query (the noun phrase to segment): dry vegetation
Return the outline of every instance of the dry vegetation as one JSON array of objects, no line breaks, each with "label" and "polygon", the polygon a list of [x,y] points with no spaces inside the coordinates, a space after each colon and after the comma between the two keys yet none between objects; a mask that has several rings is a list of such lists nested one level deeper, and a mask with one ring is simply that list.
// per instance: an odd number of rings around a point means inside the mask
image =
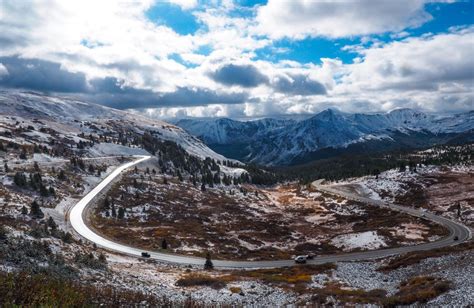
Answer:
[{"label": "dry vegetation", "polygon": [[424,276],[419,276],[410,279],[401,283],[398,291],[394,295],[388,296],[386,291],[381,289],[376,289],[367,291],[359,289],[350,289],[336,282],[327,283],[324,288],[318,289],[313,291],[312,300],[314,304],[322,305],[327,304],[329,298],[337,299],[338,302],[348,304],[374,304],[386,307],[393,307],[403,305],[409,305],[417,303],[425,303],[450,289],[450,283],[439,278]]},{"label": "dry vegetation", "polygon": [[[231,259],[286,259],[298,254],[329,254],[348,250],[348,248],[334,246],[331,241],[333,237],[342,234],[374,231],[384,238],[388,246],[427,241],[430,235],[444,235],[444,230],[425,221],[406,215],[320,194],[311,188],[294,184],[265,189],[251,185],[235,186],[202,190],[187,182],[182,182],[168,176],[165,184],[163,175],[148,173],[139,170],[127,174],[120,182],[115,184],[108,193],[109,204],[113,204],[117,213],[121,207],[126,211],[123,219],[112,217],[110,206],[106,209],[104,200],[99,200],[94,213],[90,218],[92,224],[97,231],[115,240],[147,249],[160,250],[163,238],[168,242],[168,251],[203,256],[207,250],[212,251],[213,257]],[[403,235],[411,230],[394,231],[402,224],[423,230],[421,238],[411,239]]]},{"label": "dry vegetation", "polygon": [[277,287],[294,291],[303,290],[312,282],[312,276],[318,274],[327,273],[336,268],[336,264],[328,263],[320,265],[309,265],[269,269],[241,270],[225,271],[212,275],[200,273],[189,273],[182,276],[177,282],[178,286],[192,287],[193,286],[207,286],[220,289],[224,287],[229,283],[247,280],[252,281],[257,281]]},{"label": "dry vegetation", "polygon": [[434,258],[452,254],[458,252],[466,251],[468,250],[472,251],[474,248],[474,243],[472,241],[453,246],[427,251],[412,252],[394,257],[385,264],[378,269],[381,271],[389,271],[419,263],[419,262],[428,258]]},{"label": "dry vegetation", "polygon": [[113,307],[126,306],[130,307],[135,306],[155,306],[171,305],[166,299],[161,299],[138,292],[131,291],[109,287],[98,287],[91,285],[83,285],[79,283],[50,276],[46,274],[11,273],[6,273],[0,272],[0,306],[5,307]]}]

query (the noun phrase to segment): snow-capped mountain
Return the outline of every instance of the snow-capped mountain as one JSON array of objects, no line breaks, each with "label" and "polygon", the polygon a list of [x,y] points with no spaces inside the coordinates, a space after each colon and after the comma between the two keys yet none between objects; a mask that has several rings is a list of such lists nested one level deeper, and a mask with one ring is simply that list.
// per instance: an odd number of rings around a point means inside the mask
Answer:
[{"label": "snow-capped mountain", "polygon": [[387,113],[371,114],[350,114],[331,109],[327,109],[310,118],[300,121],[268,119],[244,122],[222,119],[201,121],[189,119],[178,121],[177,125],[200,138],[213,149],[229,156],[248,161],[269,165],[288,164],[305,161],[313,157],[317,157],[317,152],[333,149],[345,149],[352,150],[358,146],[370,146],[370,150],[382,150],[388,148],[396,148],[419,147],[440,143],[445,143],[459,134],[467,134],[467,138],[474,139],[473,131],[474,127],[474,111],[450,116],[436,116],[409,109],[398,109]]},{"label": "snow-capped mountain", "polygon": [[172,141],[180,145],[190,154],[203,158],[209,157],[218,160],[223,160],[227,158],[213,151],[201,141],[181,128],[159,120],[151,119],[132,113],[118,110],[95,104],[64,97],[49,96],[33,92],[11,91],[0,91],[0,116],[13,116],[26,118],[49,119],[51,124],[57,126],[64,126],[62,131],[73,133],[75,129],[79,133],[79,127],[86,121],[91,121],[110,124],[114,121],[119,122],[122,128],[142,133],[146,131],[158,135],[160,139]]}]

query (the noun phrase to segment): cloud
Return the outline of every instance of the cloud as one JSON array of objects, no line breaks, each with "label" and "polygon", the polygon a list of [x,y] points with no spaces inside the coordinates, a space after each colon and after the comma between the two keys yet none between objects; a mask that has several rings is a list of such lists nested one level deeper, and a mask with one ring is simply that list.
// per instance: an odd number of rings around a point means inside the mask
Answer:
[{"label": "cloud", "polygon": [[272,85],[276,91],[283,93],[289,94],[300,95],[322,95],[326,94],[326,90],[324,86],[320,83],[318,81],[312,80],[307,76],[303,75],[294,75],[284,76],[285,75],[276,77],[273,81]]},{"label": "cloud", "polygon": [[36,59],[24,59],[16,57],[0,57],[0,61],[3,65],[0,68],[1,73],[3,67],[8,74],[4,75],[0,80],[0,85],[4,87],[13,88],[20,88],[29,89],[47,92],[83,92],[87,90],[87,85],[84,73],[72,73],[62,69],[60,64]]},{"label": "cloud", "polygon": [[268,35],[274,39],[280,39],[286,37],[293,39],[300,39],[306,37],[316,37],[320,36],[334,38],[346,37],[398,31],[412,27],[417,27],[433,18],[424,9],[425,0],[401,0],[395,1],[389,0],[333,1],[315,1],[297,0],[287,1],[269,0],[267,4],[259,8],[257,18],[258,24],[257,31]]},{"label": "cloud", "polygon": [[373,91],[390,90],[398,92],[405,91],[424,90],[433,91],[448,87],[464,88],[464,91],[470,91],[473,87],[472,81],[474,77],[474,59],[472,55],[474,36],[474,26],[447,33],[414,38],[413,37],[400,41],[391,42],[380,47],[369,48],[358,50],[363,57],[360,62],[348,66],[350,73],[342,79],[342,87],[352,91]]},{"label": "cloud", "polygon": [[120,109],[140,109],[151,108],[174,107],[181,107],[204,106],[216,104],[242,104],[248,97],[244,92],[230,93],[223,93],[201,88],[178,88],[176,91],[168,93],[156,93],[146,90],[140,90],[129,88],[121,88],[114,91],[98,91],[91,95],[84,95],[83,97],[110,107]]},{"label": "cloud", "polygon": [[251,65],[242,65],[228,64],[222,66],[212,73],[210,75],[213,80],[222,84],[233,86],[235,85],[247,88],[251,88],[259,86],[259,85],[268,83],[268,78],[259,71],[255,66]]},{"label": "cloud", "polygon": [[9,74],[8,70],[0,61],[0,78],[1,80],[2,76],[10,75]]},{"label": "cloud", "polygon": [[170,2],[180,6],[181,8],[185,10],[195,8],[197,5],[197,0],[170,0]]}]

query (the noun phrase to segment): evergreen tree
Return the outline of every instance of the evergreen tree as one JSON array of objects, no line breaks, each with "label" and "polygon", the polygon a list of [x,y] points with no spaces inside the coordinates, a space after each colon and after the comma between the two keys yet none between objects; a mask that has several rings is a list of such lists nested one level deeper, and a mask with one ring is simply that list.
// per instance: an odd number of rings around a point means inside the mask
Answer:
[{"label": "evergreen tree", "polygon": [[21,210],[21,214],[23,215],[27,215],[28,213],[28,211],[26,207],[24,205]]},{"label": "evergreen tree", "polygon": [[51,196],[55,196],[55,191],[53,187],[51,185],[48,190],[49,195]]},{"label": "evergreen tree", "polygon": [[125,215],[125,209],[123,207],[119,207],[118,213],[118,217],[119,219],[123,219]]},{"label": "evergreen tree", "polygon": [[0,241],[4,241],[7,240],[7,231],[3,225],[0,225]]},{"label": "evergreen tree", "polygon": [[15,185],[19,186],[20,187],[25,187],[27,185],[27,181],[26,176],[23,172],[16,172],[14,177],[14,181]]},{"label": "evergreen tree", "polygon": [[4,167],[5,173],[8,173],[10,171],[9,168],[8,164],[5,162]]},{"label": "evergreen tree", "polygon": [[166,239],[163,239],[161,243],[161,248],[166,250],[168,247],[168,245]]},{"label": "evergreen tree", "polygon": [[58,179],[62,181],[66,180],[66,176],[64,170],[61,169],[58,176]]},{"label": "evergreen tree", "polygon": [[207,252],[206,256],[206,260],[204,265],[204,269],[207,270],[212,270],[214,267],[213,263],[211,259],[211,256],[209,252]]},{"label": "evergreen tree", "polygon": [[41,183],[39,187],[40,195],[44,197],[48,197],[49,195],[49,190]]},{"label": "evergreen tree", "polygon": [[55,231],[57,229],[57,225],[54,220],[53,220],[51,216],[48,219],[47,224],[49,228],[53,231]]},{"label": "evergreen tree", "polygon": [[103,207],[105,210],[109,210],[110,208],[110,203],[108,198],[106,197],[104,201]]},{"label": "evergreen tree", "polygon": [[36,200],[32,202],[30,210],[30,215],[34,218],[38,218],[40,219],[44,217],[44,214],[41,209],[39,205]]},{"label": "evergreen tree", "polygon": [[111,214],[112,212],[111,216],[114,218],[118,216],[117,215],[115,205],[113,202],[111,208]]}]

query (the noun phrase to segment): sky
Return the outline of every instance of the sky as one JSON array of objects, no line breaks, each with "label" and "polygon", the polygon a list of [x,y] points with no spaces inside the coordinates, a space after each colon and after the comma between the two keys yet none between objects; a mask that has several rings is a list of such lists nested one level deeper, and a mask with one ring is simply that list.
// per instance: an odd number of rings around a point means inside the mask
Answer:
[{"label": "sky", "polygon": [[0,88],[30,90],[57,95],[70,96],[120,109],[127,109],[159,118],[208,117],[252,118],[316,113],[329,107],[348,112],[384,112],[399,108],[412,108],[435,113],[453,113],[474,110],[474,1],[398,0],[338,0],[334,1],[286,0],[145,0],[141,1],[91,0],[23,0],[0,0]]}]

